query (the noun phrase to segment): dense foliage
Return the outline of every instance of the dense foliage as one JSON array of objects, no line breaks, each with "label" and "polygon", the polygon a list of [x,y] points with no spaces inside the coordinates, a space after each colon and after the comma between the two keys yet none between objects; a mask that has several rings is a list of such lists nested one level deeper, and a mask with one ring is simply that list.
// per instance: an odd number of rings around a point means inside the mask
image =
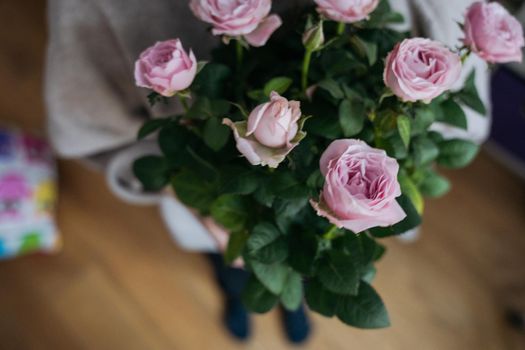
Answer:
[{"label": "dense foliage", "polygon": [[[134,163],[134,171],[146,190],[156,191],[170,185],[183,203],[198,210],[202,216],[211,216],[232,234],[224,255],[228,264],[241,256],[252,275],[245,289],[244,300],[247,307],[256,312],[267,312],[279,303],[289,309],[296,309],[305,298],[309,308],[327,317],[335,316],[348,325],[363,328],[381,328],[389,325],[389,317],[381,299],[371,284],[376,273],[375,263],[386,252],[379,239],[400,234],[419,226],[424,208],[424,197],[440,197],[450,189],[449,181],[438,172],[438,167],[457,168],[466,166],[476,155],[479,146],[465,139],[447,139],[431,128],[435,121],[466,129],[467,121],[462,105],[482,113],[486,112],[474,86],[474,72],[470,75],[463,89],[444,93],[430,102],[403,102],[386,87],[383,81],[386,55],[409,34],[389,29],[390,24],[402,21],[402,16],[391,11],[387,1],[382,1],[368,20],[344,26],[332,21],[322,21],[313,8],[290,11],[283,26],[264,46],[247,48],[242,41],[233,40],[228,44],[221,44],[213,53],[211,62],[201,66],[189,90],[176,94],[186,107],[184,114],[149,120],[140,130],[139,139],[155,132],[162,154],[142,157]],[[396,199],[408,216],[400,222],[390,227],[376,227],[357,234],[334,226],[315,212],[308,201],[318,198],[325,180],[319,169],[320,156],[333,140],[344,138],[360,139],[375,148],[383,149],[400,164],[398,179],[403,194]],[[300,100],[306,136],[277,168],[254,166],[239,154],[231,130],[221,122],[225,117],[242,122],[256,106],[267,101],[272,90],[291,100]],[[303,32],[316,26],[324,37],[312,36],[304,49]],[[152,93],[151,103],[161,103],[165,97]]]}]

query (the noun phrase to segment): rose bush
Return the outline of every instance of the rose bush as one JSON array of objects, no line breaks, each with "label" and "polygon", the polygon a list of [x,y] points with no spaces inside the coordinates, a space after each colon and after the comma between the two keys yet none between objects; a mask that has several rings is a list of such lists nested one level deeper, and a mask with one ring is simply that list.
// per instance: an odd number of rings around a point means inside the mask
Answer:
[{"label": "rose bush", "polygon": [[[492,62],[519,58],[521,28],[495,5],[474,5],[468,12],[465,24],[465,46],[452,50],[437,42],[422,38],[406,38],[407,34],[390,29],[389,24],[400,18],[390,10],[387,0],[316,0],[317,8],[300,9],[283,28],[278,40],[266,41],[281,20],[270,14],[271,0],[192,0],[191,6],[197,17],[212,25],[212,33],[237,41],[232,45],[225,39],[211,54],[212,60],[198,69],[193,54],[186,54],[179,40],[158,44],[141,55],[136,65],[137,84],[154,90],[150,97],[152,104],[162,99],[156,95],[177,95],[183,108],[178,114],[150,120],[139,130],[139,139],[155,133],[162,154],[146,156],[135,161],[132,169],[146,190],[158,190],[171,185],[178,199],[201,215],[204,223],[216,239],[227,263],[236,265],[242,260],[250,274],[242,299],[251,311],[265,313],[279,303],[289,310],[296,310],[305,299],[310,309],[328,317],[335,316],[348,325],[363,328],[380,328],[390,325],[386,308],[371,284],[376,271],[374,265],[386,250],[378,240],[403,233],[421,225],[425,197],[439,197],[448,191],[451,183],[438,172],[441,167],[460,168],[470,164],[479,146],[465,139],[447,139],[432,126],[437,122],[464,129],[468,126],[463,104],[484,115],[486,109],[477,92],[475,70],[469,74],[462,88],[451,91],[471,50]],[[346,25],[369,17],[369,21]]]}]

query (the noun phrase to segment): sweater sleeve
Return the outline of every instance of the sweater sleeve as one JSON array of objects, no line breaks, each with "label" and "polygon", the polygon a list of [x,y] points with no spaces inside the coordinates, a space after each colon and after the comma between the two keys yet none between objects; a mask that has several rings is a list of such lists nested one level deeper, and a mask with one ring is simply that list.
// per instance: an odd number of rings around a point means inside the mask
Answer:
[{"label": "sweater sleeve", "polygon": [[50,0],[48,6],[49,40],[47,54],[45,84],[45,96],[48,118],[48,131],[54,147],[59,154],[66,157],[82,157],[121,146],[132,141],[139,126],[148,113],[145,99],[135,87],[132,78],[133,63],[128,59],[104,14],[95,1],[71,0]]}]

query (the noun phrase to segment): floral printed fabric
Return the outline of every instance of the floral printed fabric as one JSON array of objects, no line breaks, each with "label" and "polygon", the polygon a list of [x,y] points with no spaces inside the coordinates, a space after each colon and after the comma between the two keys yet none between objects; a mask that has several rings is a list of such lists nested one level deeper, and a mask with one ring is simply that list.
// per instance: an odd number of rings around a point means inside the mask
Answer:
[{"label": "floral printed fabric", "polygon": [[35,251],[55,251],[59,246],[60,240],[54,220],[54,212],[56,201],[56,170],[51,151],[46,141],[34,136],[0,128],[0,259],[12,257]]}]

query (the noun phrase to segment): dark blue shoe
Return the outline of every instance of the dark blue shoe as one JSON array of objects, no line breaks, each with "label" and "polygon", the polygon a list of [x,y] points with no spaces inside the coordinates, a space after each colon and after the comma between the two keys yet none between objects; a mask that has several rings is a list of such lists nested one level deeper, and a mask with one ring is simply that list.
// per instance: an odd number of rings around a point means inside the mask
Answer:
[{"label": "dark blue shoe", "polygon": [[232,335],[239,340],[246,340],[250,335],[250,322],[248,314],[242,303],[240,299],[234,298],[229,298],[226,302],[224,316],[224,322],[226,327],[231,334]]},{"label": "dark blue shoe", "polygon": [[286,335],[290,342],[297,344],[304,343],[308,338],[311,332],[311,328],[310,321],[306,313],[306,310],[302,304],[299,309],[295,311],[289,311],[282,308],[282,316],[283,324]]}]

